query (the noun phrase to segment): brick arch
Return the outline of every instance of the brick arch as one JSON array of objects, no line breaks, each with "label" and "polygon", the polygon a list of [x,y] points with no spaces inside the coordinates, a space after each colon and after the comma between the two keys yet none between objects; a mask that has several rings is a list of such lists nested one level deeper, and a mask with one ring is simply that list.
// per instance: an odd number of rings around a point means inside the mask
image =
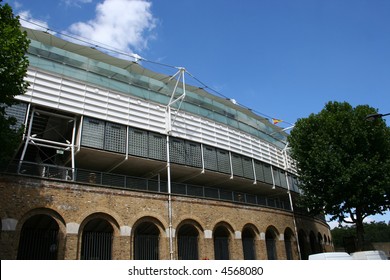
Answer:
[{"label": "brick arch", "polygon": [[286,227],[284,231],[284,235],[287,236],[285,235],[290,235],[295,241],[297,238],[295,235],[294,231],[289,227]]},{"label": "brick arch", "polygon": [[260,233],[258,229],[254,224],[248,223],[243,226],[241,234],[241,238],[243,258],[246,260],[253,260],[257,259],[258,255],[258,247],[256,244],[256,240],[259,240],[260,234]]},{"label": "brick arch", "polygon": [[330,236],[325,233],[324,234],[323,236],[325,241],[326,241],[326,245],[328,246],[332,244],[332,241]]},{"label": "brick arch", "polygon": [[84,228],[88,223],[89,222],[94,219],[101,219],[105,220],[112,226],[114,235],[118,235],[119,234],[120,226],[117,220],[112,216],[111,215],[104,212],[94,212],[83,218],[82,222],[80,223],[79,232],[79,236],[81,236],[81,234]]},{"label": "brick arch", "polygon": [[112,225],[119,229],[121,225],[125,224],[124,223],[120,215],[114,211],[108,208],[104,207],[97,207],[92,211],[93,210],[86,211],[80,215],[78,217],[77,221],[74,221],[81,226],[79,227],[82,228],[83,222],[90,217],[94,215],[102,215],[109,219],[109,220],[113,222],[114,223]]},{"label": "brick arch", "polygon": [[212,232],[213,230],[213,236],[215,231],[218,227],[222,226],[226,228],[230,234],[229,238],[234,238],[234,231],[235,233],[234,229],[231,224],[225,221],[222,220],[218,222],[214,225]]},{"label": "brick arch", "polygon": [[308,241],[308,236],[305,230],[301,229],[300,229],[298,233],[298,240],[300,248],[301,254],[301,259],[306,260],[308,259],[308,256],[310,253],[309,249],[310,245]]},{"label": "brick arch", "polygon": [[318,242],[316,233],[312,230],[311,230],[309,234],[310,253],[310,254],[314,254],[319,252],[318,246]]},{"label": "brick arch", "polygon": [[325,246],[326,245],[328,245],[328,240],[326,234],[323,234],[323,238]]},{"label": "brick arch", "polygon": [[[266,221],[265,221],[258,224],[259,230],[261,234],[264,234],[268,231],[266,230],[272,229],[276,234],[280,235],[280,233],[284,231],[286,224],[280,225],[277,226],[270,222]],[[276,213],[275,215],[277,215]]]},{"label": "brick arch", "polygon": [[[167,243],[167,238],[159,238],[162,236],[166,237],[164,224],[158,219],[154,217],[150,216],[145,216],[138,219],[133,225],[131,232],[131,248],[130,248],[133,259],[144,260],[152,260],[163,259],[168,257],[164,255],[164,248]],[[147,227],[140,227],[146,223]],[[157,228],[158,234],[153,231]],[[149,226],[148,224],[152,224],[155,228]]]},{"label": "brick arch", "polygon": [[324,251],[324,249],[326,240],[323,239],[323,234],[322,236],[321,232],[318,232],[317,234],[317,238],[319,253],[325,252]]},{"label": "brick arch", "polygon": [[50,208],[45,208],[41,207],[43,208],[38,208],[32,209],[23,214],[21,218],[18,221],[16,227],[16,231],[19,232],[26,221],[30,218],[36,215],[43,214],[47,215],[51,217],[58,223],[60,231],[64,233],[66,232],[66,224],[64,218],[56,211]]},{"label": "brick arch", "polygon": [[[23,255],[23,253],[21,253],[25,250],[20,247],[28,246],[30,251],[34,249],[30,248],[31,244],[36,244],[35,242],[28,245],[31,239],[22,234],[23,226],[31,219],[39,215],[43,215],[47,216],[54,221],[57,225],[55,229],[46,229],[52,232],[49,235],[55,247],[55,254],[54,258],[60,259],[64,259],[65,252],[64,251],[65,247],[65,243],[66,229],[65,221],[61,215],[56,211],[51,208],[38,208],[32,209],[25,213],[17,223],[16,228],[16,237],[18,241],[18,247],[17,254],[19,259],[20,253]],[[45,236],[44,240],[48,240],[46,236]],[[56,229],[58,225],[58,230]],[[29,236],[34,236],[33,234]],[[47,234],[48,232],[44,233]],[[20,240],[23,239],[23,241]]]},{"label": "brick arch", "polygon": [[180,228],[184,225],[191,225],[195,227],[198,231],[200,235],[202,233],[204,232],[204,228],[200,223],[199,221],[191,218],[187,218],[189,219],[184,219],[177,224],[176,228],[176,232],[178,232]]},{"label": "brick arch", "polygon": [[192,215],[184,215],[173,219],[175,220],[174,223],[173,227],[176,229],[178,229],[183,223],[187,223],[187,222],[196,226],[203,231],[205,230],[205,227],[203,221],[199,217]]},{"label": "brick arch", "polygon": [[[108,260],[112,259],[113,248],[117,242],[117,237],[120,233],[120,227],[115,218],[108,214],[103,212],[95,212],[85,217],[81,223],[79,228],[78,241],[78,258],[89,260],[95,259],[102,260]],[[97,250],[92,248],[100,248]],[[103,220],[103,223],[98,220]],[[92,227],[89,229],[86,227]]]},{"label": "brick arch", "polygon": [[249,223],[245,224],[242,228],[242,231],[240,232],[244,232],[245,229],[249,229],[253,231],[256,235],[257,238],[259,238],[260,234],[260,232],[256,225],[255,225],[251,223]]},{"label": "brick arch", "polygon": [[276,238],[279,239],[280,233],[276,227],[272,225],[269,225],[266,229],[265,233],[269,231],[272,231]]},{"label": "brick arch", "polygon": [[179,223],[176,229],[176,240],[175,238],[176,244],[177,258],[184,260],[196,260],[200,258],[198,257],[204,253],[200,245],[203,244],[204,240],[203,236],[204,230],[202,226],[196,221],[192,219],[185,219]]},{"label": "brick arch", "polygon": [[140,221],[145,219],[147,220],[154,221],[160,225],[162,229],[163,233],[169,226],[169,223],[164,216],[156,213],[155,212],[151,213],[150,213],[146,211],[141,211],[143,212],[138,213],[131,218],[133,218],[129,223],[129,227],[130,225],[133,229],[138,223],[139,225]]},{"label": "brick arch", "polygon": [[131,236],[134,236],[134,233],[138,226],[143,223],[145,222],[149,222],[154,224],[159,229],[160,233],[161,234],[165,234],[165,229],[167,228],[161,220],[155,217],[151,216],[145,216],[138,218],[134,223],[132,227],[131,234]]},{"label": "brick arch", "polygon": [[296,258],[297,258],[298,253],[297,250],[297,236],[295,236],[294,232],[290,227],[286,227],[284,231],[284,245],[286,256],[287,259],[290,260]]},{"label": "brick arch", "polygon": [[[216,223],[213,229],[212,236],[213,234],[214,252],[214,258],[218,260],[226,260],[231,258],[233,253],[234,247],[232,240],[234,240],[234,230],[232,226],[228,223],[224,221],[219,221],[221,222]],[[220,228],[223,230],[217,234],[217,233]],[[227,236],[224,236],[224,232],[227,232]]]},{"label": "brick arch", "polygon": [[280,252],[278,252],[278,249],[277,242],[279,239],[280,234],[276,227],[275,227],[272,225],[271,225],[267,227],[265,234],[266,248],[267,254],[267,258],[270,260],[278,259]]}]

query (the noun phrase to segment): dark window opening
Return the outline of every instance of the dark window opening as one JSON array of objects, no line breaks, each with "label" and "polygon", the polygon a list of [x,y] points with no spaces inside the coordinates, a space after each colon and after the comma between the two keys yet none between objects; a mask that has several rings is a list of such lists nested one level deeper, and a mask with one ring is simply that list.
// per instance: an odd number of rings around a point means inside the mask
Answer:
[{"label": "dark window opening", "polygon": [[255,248],[255,235],[252,230],[248,229],[244,229],[243,233],[242,234],[242,243],[244,256],[244,260],[254,260],[256,259]]},{"label": "dark window opening", "polygon": [[17,259],[22,260],[53,260],[57,259],[58,247],[58,237],[59,227],[57,223],[54,219],[47,215],[43,214],[39,214],[32,217],[27,220],[24,224],[22,228],[20,237],[18,250]]},{"label": "dark window opening", "polygon": [[97,218],[92,220],[87,223],[83,230],[82,240],[81,255],[81,259],[86,260],[110,260],[112,257],[112,245],[113,229],[111,225],[104,219]]},{"label": "dark window opening", "polygon": [[266,244],[268,260],[277,260],[276,241],[276,234],[271,230],[267,230],[266,233]]},{"label": "dark window opening", "polygon": [[139,225],[135,231],[134,238],[134,260],[159,260],[159,236],[160,232],[156,225],[150,222],[144,222]]},{"label": "dark window opening", "polygon": [[214,249],[215,259],[218,260],[229,260],[229,234],[228,230],[224,227],[221,226],[217,228],[216,229],[214,233]]},{"label": "dark window opening", "polygon": [[199,259],[198,250],[198,232],[194,226],[190,225],[184,225],[179,229],[178,234],[178,259],[181,260],[197,260]]}]

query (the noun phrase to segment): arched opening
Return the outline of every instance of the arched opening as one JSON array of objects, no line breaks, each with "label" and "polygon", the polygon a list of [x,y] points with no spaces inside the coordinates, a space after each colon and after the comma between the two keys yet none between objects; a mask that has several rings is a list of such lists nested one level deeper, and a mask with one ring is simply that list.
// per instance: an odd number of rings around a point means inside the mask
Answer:
[{"label": "arched opening", "polygon": [[215,260],[229,260],[229,254],[230,256],[229,249],[229,236],[230,236],[229,232],[227,228],[223,226],[219,226],[215,229],[214,234],[214,248]]},{"label": "arched opening", "polygon": [[318,252],[320,253],[324,252],[324,243],[321,233],[318,233]]},{"label": "arched opening", "polygon": [[331,239],[331,238],[328,234],[327,239],[327,245],[333,246],[332,242],[333,242]]},{"label": "arched opening", "polygon": [[330,241],[326,235],[325,234],[323,235],[324,241],[324,245],[323,243],[324,247],[323,245],[324,252],[325,252],[329,249],[327,248],[330,243]]},{"label": "arched opening", "polygon": [[198,260],[199,258],[198,247],[198,237],[199,235],[198,230],[192,225],[186,224],[182,226],[181,226],[179,230],[178,231],[177,241],[178,251],[178,259],[181,260]]},{"label": "arched opening", "polygon": [[286,255],[287,260],[293,260],[293,244],[294,236],[292,230],[288,228],[288,229],[285,230],[284,236],[284,240]]},{"label": "arched opening", "polygon": [[310,254],[314,254],[318,252],[317,245],[317,243],[315,235],[313,231],[311,231],[309,236],[310,242]]},{"label": "arched opening", "polygon": [[266,245],[268,260],[277,260],[277,252],[276,247],[277,233],[272,229],[267,229],[265,237],[266,239]]},{"label": "arched opening", "polygon": [[82,237],[81,256],[81,260],[110,260],[112,257],[112,246],[113,228],[111,224],[106,220],[101,218],[95,218],[87,222],[83,229]]},{"label": "arched opening", "polygon": [[242,233],[242,242],[243,250],[244,260],[255,260],[256,258],[256,253],[255,236],[256,236],[253,230],[249,228],[245,228]]},{"label": "arched opening", "polygon": [[40,214],[30,217],[23,225],[21,231],[18,250],[17,259],[24,260],[52,260],[57,259],[58,247],[58,238],[59,226],[57,222],[51,217],[45,214]]},{"label": "arched opening", "polygon": [[138,225],[134,233],[134,260],[159,260],[159,240],[160,232],[158,228],[154,223],[150,222],[143,222]]},{"label": "arched opening", "polygon": [[307,260],[308,258],[309,253],[308,252],[307,240],[307,236],[305,232],[302,230],[300,230],[298,234],[298,240],[300,248],[301,254],[301,259],[303,260]]}]

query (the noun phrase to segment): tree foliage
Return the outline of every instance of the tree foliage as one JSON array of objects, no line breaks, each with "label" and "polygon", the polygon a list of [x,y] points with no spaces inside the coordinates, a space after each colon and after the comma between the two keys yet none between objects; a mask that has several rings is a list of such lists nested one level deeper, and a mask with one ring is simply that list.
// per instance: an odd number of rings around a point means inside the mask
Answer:
[{"label": "tree foliage", "polygon": [[16,121],[12,118],[8,118],[5,113],[5,107],[16,103],[14,96],[22,94],[26,91],[29,84],[24,78],[26,74],[29,63],[26,54],[29,44],[26,33],[21,31],[20,27],[19,18],[14,16],[12,9],[8,4],[1,5],[2,0],[0,0],[0,143],[1,147],[0,152],[0,167],[8,162],[19,142],[20,133],[11,127]]},{"label": "tree foliage", "polygon": [[386,125],[385,120],[380,118],[370,122],[364,118],[369,114],[376,113],[375,109],[365,105],[358,106],[354,108],[348,103],[330,102],[325,105],[323,110],[317,114],[312,114],[307,118],[298,120],[288,139],[291,150],[291,155],[297,162],[300,184],[304,194],[300,203],[314,214],[324,213],[330,215],[331,219],[357,224],[358,237],[363,238],[363,221],[365,217],[384,212],[390,208],[390,130]]},{"label": "tree foliage", "polygon": [[[390,242],[390,223],[386,224],[383,220],[383,222],[378,222],[364,223],[365,235],[365,241],[369,243],[378,242]],[[343,247],[346,245],[345,242],[346,239],[355,238],[356,236],[356,226],[341,226],[335,228],[331,230],[332,236],[332,240],[335,247]]]},{"label": "tree foliage", "polygon": [[[14,17],[12,9],[8,4],[0,6],[0,87],[0,103],[4,103],[8,105],[12,104],[14,96],[25,92],[29,84],[24,79],[29,64],[26,55],[29,44],[26,32],[22,32],[20,28],[19,17]],[[0,0],[0,5],[2,1]]]}]

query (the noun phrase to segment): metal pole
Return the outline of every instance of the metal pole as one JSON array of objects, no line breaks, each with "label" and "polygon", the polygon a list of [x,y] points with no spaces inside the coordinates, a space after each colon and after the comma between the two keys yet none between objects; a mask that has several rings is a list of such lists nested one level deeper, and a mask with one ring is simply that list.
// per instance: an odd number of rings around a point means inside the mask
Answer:
[{"label": "metal pole", "polygon": [[296,221],[293,203],[291,192],[290,185],[288,178],[287,172],[288,168],[287,151],[288,143],[286,143],[286,145],[284,149],[283,150],[283,156],[285,163],[285,173],[288,191],[287,192],[289,197],[290,205],[292,213],[294,228],[295,233],[296,237],[298,253],[299,259],[302,259],[301,251],[299,241],[298,231]]},{"label": "metal pole", "polygon": [[169,233],[168,231],[169,237],[169,248],[170,260],[174,260],[173,245],[173,237],[172,232],[173,234],[172,225],[172,206],[171,185],[171,181],[170,150],[170,142],[169,135],[171,131],[171,109],[168,105],[167,110],[167,126],[166,147],[167,169],[167,180],[168,202],[168,213]]},{"label": "metal pole", "polygon": [[[168,208],[169,230],[169,245],[170,259],[173,260],[174,258],[173,234],[172,219],[173,221],[172,212],[172,204],[171,181],[171,175],[170,152],[170,141],[169,137],[172,131],[172,126],[176,119],[178,113],[180,109],[181,103],[185,97],[186,93],[185,86],[185,82],[184,75],[186,71],[184,67],[178,67],[178,72],[169,79],[171,80],[177,76],[178,76],[175,86],[168,104],[166,108],[166,145],[167,167],[167,177],[168,199]],[[177,102],[180,101],[179,107],[176,112],[175,118],[172,123],[171,110],[171,106]],[[175,99],[175,93],[177,89],[180,82],[180,79],[182,79],[183,91],[182,95]]]},{"label": "metal pole", "polygon": [[295,234],[296,234],[297,246],[299,259],[302,259],[300,247],[298,235],[298,232],[296,222],[295,214],[294,210],[292,197],[291,193],[290,186],[288,179],[287,172],[285,172],[286,179],[287,181],[288,193],[289,197],[290,205],[292,212],[294,226]]},{"label": "metal pole", "polygon": [[273,168],[271,164],[270,168],[271,166],[271,175],[273,183],[272,189],[275,189],[276,187],[274,175]]},{"label": "metal pole", "polygon": [[72,133],[71,148],[71,157],[72,175],[72,181],[76,180],[75,179],[75,143],[76,125],[76,118],[74,118],[73,121],[73,129]]},{"label": "metal pole", "polygon": [[253,158],[251,161],[252,161],[252,166],[253,170],[254,180],[253,184],[256,185],[257,183],[257,178],[255,166],[255,162]]},{"label": "metal pole", "polygon": [[169,150],[170,145],[169,140],[169,135],[167,135],[166,140],[166,144],[167,150],[166,155],[167,153],[167,176],[168,202],[168,210],[169,230],[169,244],[170,260],[174,260],[173,243],[173,239],[172,218],[172,203],[171,188],[171,184],[170,163],[170,155]]},{"label": "metal pole", "polygon": [[230,150],[229,152],[229,156],[230,170],[231,175],[230,173],[230,179],[233,179],[234,177],[232,162],[232,156]]},{"label": "metal pole", "polygon": [[[169,137],[172,131],[172,124],[174,123],[179,110],[180,110],[181,103],[180,102],[179,107],[176,112],[175,118],[172,123],[171,114],[171,106],[175,104],[176,102],[180,101],[182,102],[184,98],[186,93],[184,76],[185,72],[185,68],[179,67],[177,73],[169,79],[171,80],[177,76],[178,76],[175,86],[168,104],[167,103],[166,112],[166,146],[167,168],[167,174],[168,208],[169,232],[169,248],[170,260],[174,260],[173,237],[173,229],[172,222],[173,218],[172,211],[172,204],[171,181],[171,174],[170,153],[170,141]],[[183,90],[183,94],[174,100],[176,90],[177,90],[180,80],[182,78]]]},{"label": "metal pole", "polygon": [[25,144],[22,152],[18,166],[18,175],[20,172],[21,166],[25,156],[27,148],[29,144],[29,142],[31,138],[31,134],[33,121],[35,112],[35,108],[33,108],[31,115],[28,129],[27,136],[25,140]]}]

